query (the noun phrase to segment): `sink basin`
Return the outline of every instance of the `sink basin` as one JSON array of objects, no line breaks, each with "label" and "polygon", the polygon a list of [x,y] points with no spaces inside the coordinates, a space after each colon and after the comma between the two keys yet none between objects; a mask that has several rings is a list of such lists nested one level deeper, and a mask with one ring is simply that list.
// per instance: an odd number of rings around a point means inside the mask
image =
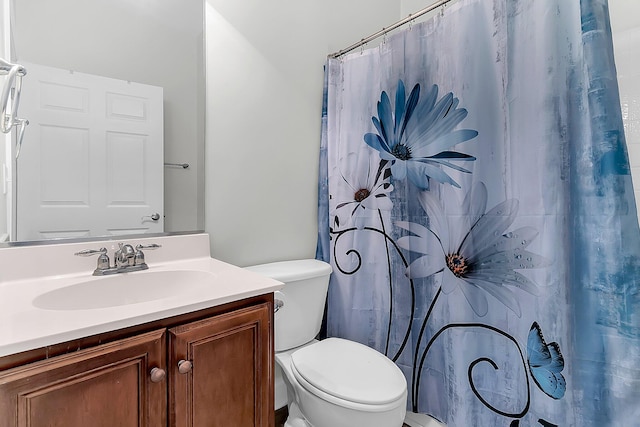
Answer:
[{"label": "sink basin", "polygon": [[38,308],[50,310],[80,310],[106,308],[147,302],[190,294],[196,294],[201,291],[212,286],[215,275],[211,272],[192,270],[173,270],[169,271],[152,271],[125,273],[118,274],[111,276],[96,278],[53,290],[38,296],[33,300],[33,305]]}]

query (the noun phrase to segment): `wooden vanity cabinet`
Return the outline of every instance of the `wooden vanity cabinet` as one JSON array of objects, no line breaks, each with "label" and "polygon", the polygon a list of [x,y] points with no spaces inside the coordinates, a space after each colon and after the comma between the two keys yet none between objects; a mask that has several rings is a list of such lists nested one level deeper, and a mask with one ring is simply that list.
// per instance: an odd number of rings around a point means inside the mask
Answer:
[{"label": "wooden vanity cabinet", "polygon": [[148,378],[152,368],[165,367],[165,330],[160,330],[117,341],[97,347],[57,357],[0,373],[0,427],[74,427],[78,426],[107,427],[166,426],[166,385],[163,381],[153,382]]},{"label": "wooden vanity cabinet", "polygon": [[273,358],[269,356],[269,345],[263,338],[270,335],[270,306],[263,304],[169,329],[169,364],[176,368],[169,371],[170,426],[179,427],[233,426],[238,427],[268,426],[273,415],[273,406],[267,406],[271,400],[269,394],[272,386],[268,382]]},{"label": "wooden vanity cabinet", "polygon": [[[49,348],[42,350],[46,356],[41,360],[16,366],[17,357],[0,358],[0,427],[218,427],[273,427],[273,375],[272,294],[137,326],[64,344],[69,349],[76,349],[93,341],[95,345],[65,354],[48,357]],[[33,351],[24,355],[33,359]],[[10,361],[13,367],[3,370]]]}]

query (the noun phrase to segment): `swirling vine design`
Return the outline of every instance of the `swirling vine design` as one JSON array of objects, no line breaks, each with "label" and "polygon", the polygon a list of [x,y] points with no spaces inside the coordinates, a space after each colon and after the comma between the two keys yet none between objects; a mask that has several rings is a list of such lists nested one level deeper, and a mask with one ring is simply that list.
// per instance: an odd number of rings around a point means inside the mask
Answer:
[{"label": "swirling vine design", "polygon": [[[372,227],[365,227],[361,230],[374,232],[383,236],[387,244],[386,247],[389,276],[389,290],[391,294],[389,308],[389,320],[385,348],[385,355],[395,362],[403,352],[409,340],[411,332],[411,324],[409,323],[405,331],[402,342],[399,348],[393,356],[389,355],[388,352],[392,322],[393,292],[390,257],[388,244],[391,243],[397,254],[400,258],[405,267],[408,266],[407,260],[395,241],[392,237],[388,235],[384,229],[384,225],[382,225],[383,230]],[[352,248],[346,251],[345,255],[350,255],[355,254],[357,258],[357,265],[353,268],[348,270],[341,266],[337,254],[338,240],[347,233],[355,232],[360,230],[354,226],[346,229],[338,231],[331,231],[330,233],[335,236],[334,241],[333,250],[334,264],[341,273],[347,275],[352,275],[358,272],[362,266],[362,257],[358,250]],[[411,295],[410,318],[412,320],[415,313],[415,289],[413,280],[409,279]],[[382,217],[382,213],[378,211],[381,223],[383,224]]]},{"label": "swirling vine design", "polygon": [[[511,341],[516,347],[519,353],[525,375],[527,396],[525,407],[520,412],[512,413],[501,410],[489,403],[480,393],[474,383],[472,374],[473,370],[479,363],[486,362],[490,364],[495,371],[499,369],[496,363],[491,359],[487,357],[482,357],[474,360],[468,367],[468,380],[472,391],[481,403],[494,412],[503,416],[513,418],[521,418],[528,412],[530,405],[530,385],[528,375],[526,375],[527,366],[523,352],[519,344],[515,338],[509,334],[499,329],[489,325],[478,323],[458,323],[456,324],[449,324],[443,327],[432,336],[422,354],[419,364],[418,372],[422,371],[429,350],[440,335],[441,336],[447,330],[455,328],[479,328],[489,330],[505,337]],[[420,382],[420,376],[418,375],[415,385],[413,404],[413,410],[418,412],[418,402]]]}]

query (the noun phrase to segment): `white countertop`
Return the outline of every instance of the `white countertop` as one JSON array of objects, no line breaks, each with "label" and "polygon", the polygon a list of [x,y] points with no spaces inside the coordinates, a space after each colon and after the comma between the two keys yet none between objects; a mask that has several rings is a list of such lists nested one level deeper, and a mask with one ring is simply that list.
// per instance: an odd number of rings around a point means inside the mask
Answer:
[{"label": "white countertop", "polygon": [[[207,234],[187,236],[171,236],[158,238],[140,239],[127,243],[158,243],[164,247],[144,253],[150,270],[120,274],[132,275],[157,274],[162,271],[188,270],[209,272],[212,278],[210,286],[199,287],[196,291],[178,292],[172,296],[139,303],[92,309],[56,310],[38,308],[32,303],[35,298],[47,292],[82,282],[105,279],[92,276],[96,261],[95,257],[85,258],[72,256],[75,252],[89,248],[100,247],[100,243],[79,243],[0,249],[0,356],[12,354],[190,312],[272,292],[281,288],[283,284],[235,266],[210,258]],[[72,265],[65,265],[68,259]]]}]

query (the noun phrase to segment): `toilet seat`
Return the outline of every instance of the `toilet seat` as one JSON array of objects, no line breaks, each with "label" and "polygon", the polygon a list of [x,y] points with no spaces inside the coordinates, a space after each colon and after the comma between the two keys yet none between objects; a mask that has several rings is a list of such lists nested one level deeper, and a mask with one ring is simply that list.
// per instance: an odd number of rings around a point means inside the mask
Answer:
[{"label": "toilet seat", "polygon": [[300,349],[291,354],[291,369],[298,382],[309,392],[323,399],[342,406],[362,410],[367,408],[371,411],[381,410],[398,404],[398,400],[406,400],[406,381],[400,369],[389,359],[377,351],[358,343],[338,338],[329,338]]}]

